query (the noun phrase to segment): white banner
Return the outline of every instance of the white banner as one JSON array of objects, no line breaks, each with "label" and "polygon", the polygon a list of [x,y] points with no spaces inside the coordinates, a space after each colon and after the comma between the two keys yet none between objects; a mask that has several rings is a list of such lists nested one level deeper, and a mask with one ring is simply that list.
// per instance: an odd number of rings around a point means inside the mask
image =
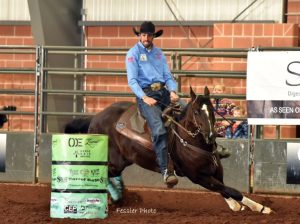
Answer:
[{"label": "white banner", "polygon": [[294,142],[287,142],[287,181],[286,179],[287,184],[300,184],[300,143]]},{"label": "white banner", "polygon": [[300,125],[300,51],[282,51],[280,52],[248,52],[247,73],[247,97],[248,119],[248,123],[262,125],[268,124],[277,125]]},{"label": "white banner", "polygon": [[0,172],[5,172],[6,164],[6,143],[7,135],[5,134],[0,134]]}]

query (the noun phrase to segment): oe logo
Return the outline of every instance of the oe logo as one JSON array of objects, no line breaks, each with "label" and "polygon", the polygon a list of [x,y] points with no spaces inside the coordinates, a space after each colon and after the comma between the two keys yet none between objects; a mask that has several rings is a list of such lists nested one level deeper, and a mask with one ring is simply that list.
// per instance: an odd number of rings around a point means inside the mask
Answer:
[{"label": "oe logo", "polygon": [[69,138],[68,143],[69,147],[82,147],[83,145],[82,143],[83,139],[81,138]]}]

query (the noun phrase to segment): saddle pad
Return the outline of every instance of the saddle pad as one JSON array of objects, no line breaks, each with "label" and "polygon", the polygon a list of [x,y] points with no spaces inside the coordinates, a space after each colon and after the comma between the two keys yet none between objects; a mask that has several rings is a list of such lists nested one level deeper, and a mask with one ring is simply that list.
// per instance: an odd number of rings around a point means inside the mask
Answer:
[{"label": "saddle pad", "polygon": [[[150,150],[152,150],[152,144],[151,140],[150,133],[147,127],[145,128],[146,123],[145,123],[144,119],[139,117],[137,107],[136,105],[133,105],[127,109],[121,116],[118,121],[116,125],[116,130],[121,134],[135,141],[139,144]],[[141,125],[145,127],[140,128]]]}]

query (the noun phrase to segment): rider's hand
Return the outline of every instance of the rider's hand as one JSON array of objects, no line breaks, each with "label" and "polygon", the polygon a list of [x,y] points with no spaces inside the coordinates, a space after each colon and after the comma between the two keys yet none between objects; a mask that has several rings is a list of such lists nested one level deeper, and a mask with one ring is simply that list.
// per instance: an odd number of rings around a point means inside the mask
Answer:
[{"label": "rider's hand", "polygon": [[174,103],[178,101],[179,100],[179,96],[173,91],[171,91],[170,94],[170,98],[172,103]]},{"label": "rider's hand", "polygon": [[154,106],[157,102],[155,99],[147,96],[144,96],[142,99],[146,104],[150,106]]}]

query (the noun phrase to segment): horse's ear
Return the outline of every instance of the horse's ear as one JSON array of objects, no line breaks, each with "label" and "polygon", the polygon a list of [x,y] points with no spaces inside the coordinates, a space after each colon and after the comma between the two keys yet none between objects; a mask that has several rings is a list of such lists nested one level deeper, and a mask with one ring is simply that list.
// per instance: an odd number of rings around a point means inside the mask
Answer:
[{"label": "horse's ear", "polygon": [[207,86],[205,86],[204,93],[205,96],[210,96],[210,92]]},{"label": "horse's ear", "polygon": [[190,87],[190,95],[192,100],[194,100],[196,97],[196,95],[191,86]]}]

